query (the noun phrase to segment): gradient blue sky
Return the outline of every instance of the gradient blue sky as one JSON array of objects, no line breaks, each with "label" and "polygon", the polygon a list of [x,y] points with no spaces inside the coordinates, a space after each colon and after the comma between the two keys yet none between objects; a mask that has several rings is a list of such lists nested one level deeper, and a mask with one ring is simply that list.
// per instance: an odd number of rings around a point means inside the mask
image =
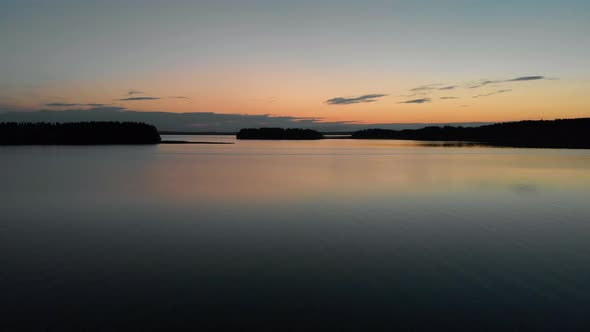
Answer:
[{"label": "gradient blue sky", "polygon": [[[149,111],[267,114],[322,118],[335,121],[392,122],[499,121],[521,119],[590,116],[588,91],[590,87],[590,1],[227,1],[2,1],[0,16],[0,108],[23,111],[44,108],[60,109],[57,104],[100,104]],[[386,95],[366,102],[332,104],[326,101],[336,98],[356,98],[372,94]],[[415,95],[410,90],[428,84],[458,87],[445,91],[431,89]],[[526,76],[544,76],[537,80],[509,81]],[[129,97],[147,97],[140,100],[120,100]],[[487,80],[493,83],[469,89]],[[421,99],[425,102],[403,103]],[[132,90],[144,93],[129,94]]]}]

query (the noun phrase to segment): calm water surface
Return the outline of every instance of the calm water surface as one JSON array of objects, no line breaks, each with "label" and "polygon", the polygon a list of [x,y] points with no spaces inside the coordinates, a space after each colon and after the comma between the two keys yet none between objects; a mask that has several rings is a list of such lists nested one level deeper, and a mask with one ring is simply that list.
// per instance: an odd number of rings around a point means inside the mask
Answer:
[{"label": "calm water surface", "polygon": [[239,329],[309,330],[313,329],[368,330],[464,329],[481,330],[590,330],[590,150],[524,149],[478,147],[437,147],[410,141],[323,140],[319,141],[236,141],[230,136],[171,136],[164,139],[236,142],[231,145],[186,145],[78,147],[56,146],[0,147],[0,302],[5,326],[47,330],[86,329],[174,328],[189,323],[201,328],[233,327]]}]

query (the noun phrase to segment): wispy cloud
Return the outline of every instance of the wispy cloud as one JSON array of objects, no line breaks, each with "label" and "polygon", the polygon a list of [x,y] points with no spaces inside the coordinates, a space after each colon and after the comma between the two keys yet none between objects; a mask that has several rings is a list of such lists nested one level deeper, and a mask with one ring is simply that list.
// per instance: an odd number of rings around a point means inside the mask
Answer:
[{"label": "wispy cloud", "polygon": [[549,79],[544,76],[521,76],[523,77],[518,77],[510,79],[500,80],[485,80],[475,84],[476,85],[469,86],[469,88],[478,88],[486,85],[499,83],[516,82],[542,80]]},{"label": "wispy cloud", "polygon": [[422,85],[409,90],[409,91],[416,92],[422,92],[434,90],[438,89],[437,87],[443,84],[429,84],[427,85]]},{"label": "wispy cloud", "polygon": [[526,81],[538,80],[547,79],[543,76],[522,76],[524,77],[519,77],[508,80],[505,81],[507,82]]},{"label": "wispy cloud", "polygon": [[156,97],[130,97],[126,98],[118,99],[120,101],[134,101],[151,100],[158,100],[162,98]]},{"label": "wispy cloud", "polygon": [[81,103],[61,103],[58,102],[54,103],[50,103],[44,104],[44,106],[53,107],[72,107],[81,106],[100,107],[104,106],[107,104],[88,103],[85,104]]},{"label": "wispy cloud", "polygon": [[378,99],[379,98],[387,96],[387,94],[366,94],[368,95],[364,95],[356,97],[337,97],[328,100],[324,102],[331,105],[343,105],[361,103],[368,103],[377,101]]},{"label": "wispy cloud", "polygon": [[408,100],[406,101],[400,102],[398,103],[411,104],[421,104],[430,102],[432,100],[429,98],[420,98],[418,99]]},{"label": "wispy cloud", "polygon": [[175,99],[190,99],[189,97],[183,96],[169,96],[166,98]]},{"label": "wispy cloud", "polygon": [[129,95],[127,96],[131,96],[137,94],[144,94],[144,92],[135,90],[134,89],[130,89],[132,90],[129,90],[127,94]]},{"label": "wispy cloud", "polygon": [[476,98],[485,97],[497,94],[504,93],[512,91],[511,89],[502,89],[504,90],[500,90],[490,93],[486,94],[482,94],[474,96],[471,98]]},{"label": "wispy cloud", "polygon": [[44,104],[44,106],[53,107],[66,107],[81,106],[81,104],[75,103],[59,103],[55,102],[57,103],[50,103]]},{"label": "wispy cloud", "polygon": [[[483,87],[494,84],[524,82],[542,80],[554,80],[558,78],[549,78],[545,76],[537,75],[533,75],[529,76],[523,76],[499,80],[482,80],[478,82],[461,85],[430,84],[422,85],[407,90],[412,93],[405,95],[400,95],[400,97],[416,97],[414,98],[424,97],[416,100],[420,101],[430,95],[435,94],[439,91],[447,91],[456,90],[460,88],[466,88],[473,89]],[[447,97],[440,97],[440,99],[456,99],[455,97],[451,98]]]},{"label": "wispy cloud", "polygon": [[452,90],[458,87],[454,85],[442,86],[444,84],[429,84],[427,85],[423,85],[413,88],[408,91],[412,92],[412,93],[408,95],[402,95],[402,97],[424,96],[437,91],[439,90],[442,91],[447,91]]},{"label": "wispy cloud", "polygon": [[459,97],[447,96],[443,97],[440,97],[440,99],[445,100],[455,99],[459,99]]}]

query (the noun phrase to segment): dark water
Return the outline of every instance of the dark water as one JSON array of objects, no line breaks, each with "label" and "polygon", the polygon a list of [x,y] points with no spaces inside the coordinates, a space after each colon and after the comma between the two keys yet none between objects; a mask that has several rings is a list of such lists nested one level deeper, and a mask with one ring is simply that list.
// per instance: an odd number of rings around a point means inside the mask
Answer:
[{"label": "dark water", "polygon": [[[189,326],[195,329],[276,330],[450,330],[539,331],[590,330],[590,150],[520,149],[473,147],[460,148],[425,146],[409,141],[373,141],[327,140],[307,142],[240,141],[233,145],[181,145],[77,147],[0,147],[0,302],[3,328],[63,331],[69,329],[135,330],[168,329]],[[232,137],[172,137],[167,139],[233,141]]]}]

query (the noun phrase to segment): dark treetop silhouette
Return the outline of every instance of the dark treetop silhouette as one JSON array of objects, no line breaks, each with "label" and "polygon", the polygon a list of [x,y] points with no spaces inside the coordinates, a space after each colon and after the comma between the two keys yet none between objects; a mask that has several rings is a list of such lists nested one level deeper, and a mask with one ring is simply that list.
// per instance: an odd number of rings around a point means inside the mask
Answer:
[{"label": "dark treetop silhouette", "polygon": [[486,143],[491,145],[521,147],[558,148],[590,148],[590,118],[580,118],[578,119],[562,119],[542,121],[525,121],[501,123],[476,127],[453,127],[449,126],[439,127],[427,127],[422,129],[406,130],[368,129],[354,132],[351,137],[358,139],[396,139],[450,141],[469,141]]},{"label": "dark treetop silhouette", "polygon": [[128,122],[79,122],[75,123],[0,123],[0,145],[25,145],[29,144],[40,145],[50,145],[54,144],[63,145],[88,145],[111,144],[155,144],[160,143],[161,139],[157,131],[156,127],[144,123]]},{"label": "dark treetop silhouette", "polygon": [[314,130],[308,129],[294,129],[272,128],[261,128],[257,129],[249,128],[247,129],[241,129],[236,135],[237,139],[256,139],[279,140],[310,140],[321,139],[325,137],[319,132]]}]

